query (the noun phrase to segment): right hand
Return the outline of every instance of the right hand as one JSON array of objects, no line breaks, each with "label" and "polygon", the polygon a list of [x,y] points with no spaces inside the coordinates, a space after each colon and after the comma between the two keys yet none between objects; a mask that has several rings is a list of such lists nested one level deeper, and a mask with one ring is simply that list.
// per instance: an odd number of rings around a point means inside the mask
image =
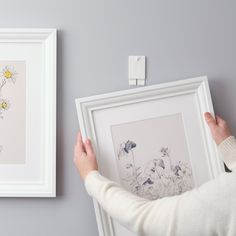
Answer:
[{"label": "right hand", "polygon": [[210,114],[212,113],[207,112],[204,114],[205,118],[205,119],[211,131],[212,136],[218,146],[221,142],[222,142],[227,138],[232,135],[228,125],[226,121],[221,118],[222,117],[216,116],[215,120],[214,117]]}]

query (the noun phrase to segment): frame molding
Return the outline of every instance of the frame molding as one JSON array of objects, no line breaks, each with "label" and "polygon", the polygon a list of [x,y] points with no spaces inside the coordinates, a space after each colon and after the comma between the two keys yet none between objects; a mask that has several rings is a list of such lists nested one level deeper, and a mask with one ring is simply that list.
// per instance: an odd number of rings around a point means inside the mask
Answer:
[{"label": "frame molding", "polygon": [[42,150],[43,165],[41,175],[42,176],[41,181],[37,182],[32,181],[18,182],[5,182],[1,181],[0,186],[0,197],[56,197],[56,69],[57,33],[56,29],[30,28],[0,28],[0,43],[7,43],[38,44],[42,44],[42,53],[44,59],[43,63],[42,78],[41,84],[43,89],[43,96],[39,99],[41,100],[43,113],[40,119],[42,127],[41,129],[42,135],[41,140],[42,145],[38,147]]}]

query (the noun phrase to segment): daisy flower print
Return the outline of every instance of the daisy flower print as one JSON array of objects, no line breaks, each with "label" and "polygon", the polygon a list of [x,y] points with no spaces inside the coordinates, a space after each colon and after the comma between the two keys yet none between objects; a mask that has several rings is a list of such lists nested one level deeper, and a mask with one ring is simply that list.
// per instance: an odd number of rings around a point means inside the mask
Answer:
[{"label": "daisy flower print", "polygon": [[15,66],[12,66],[8,65],[4,67],[1,73],[1,76],[4,81],[7,81],[15,83],[16,81],[16,79],[17,73],[14,67]]},{"label": "daisy flower print", "polygon": [[4,112],[8,110],[10,106],[10,104],[9,100],[0,98],[0,117],[3,118],[3,116],[2,116]]},{"label": "daisy flower print", "polygon": [[0,60],[0,164],[22,164],[26,163],[26,61],[4,60]]}]

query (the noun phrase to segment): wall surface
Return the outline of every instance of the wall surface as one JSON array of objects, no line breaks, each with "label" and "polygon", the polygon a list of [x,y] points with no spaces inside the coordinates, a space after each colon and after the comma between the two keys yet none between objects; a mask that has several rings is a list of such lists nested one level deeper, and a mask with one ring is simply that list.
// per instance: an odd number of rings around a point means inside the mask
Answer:
[{"label": "wall surface", "polygon": [[236,111],[235,107],[236,91],[236,1],[230,0],[181,0],[177,1],[161,0],[38,0],[0,0],[1,5],[0,22],[0,27],[54,27],[58,29],[58,57],[57,154],[57,191],[58,197],[54,199],[0,198],[0,235],[9,236],[97,236],[98,234],[92,202],[88,196],[73,164],[73,148],[77,132],[79,127],[75,107],[74,98],[104,93],[128,88],[127,68],[128,55],[146,55],[148,60],[148,85],[202,75],[208,75],[213,99],[216,112],[223,115],[229,122],[236,134]]}]

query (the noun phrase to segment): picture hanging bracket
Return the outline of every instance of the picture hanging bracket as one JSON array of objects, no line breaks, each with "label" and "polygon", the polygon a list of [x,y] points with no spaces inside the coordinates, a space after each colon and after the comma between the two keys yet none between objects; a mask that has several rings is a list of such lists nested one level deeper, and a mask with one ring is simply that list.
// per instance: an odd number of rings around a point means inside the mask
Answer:
[{"label": "picture hanging bracket", "polygon": [[129,80],[129,85],[134,86],[142,86],[146,85],[146,57],[144,56],[129,56],[129,76],[128,74]]}]

